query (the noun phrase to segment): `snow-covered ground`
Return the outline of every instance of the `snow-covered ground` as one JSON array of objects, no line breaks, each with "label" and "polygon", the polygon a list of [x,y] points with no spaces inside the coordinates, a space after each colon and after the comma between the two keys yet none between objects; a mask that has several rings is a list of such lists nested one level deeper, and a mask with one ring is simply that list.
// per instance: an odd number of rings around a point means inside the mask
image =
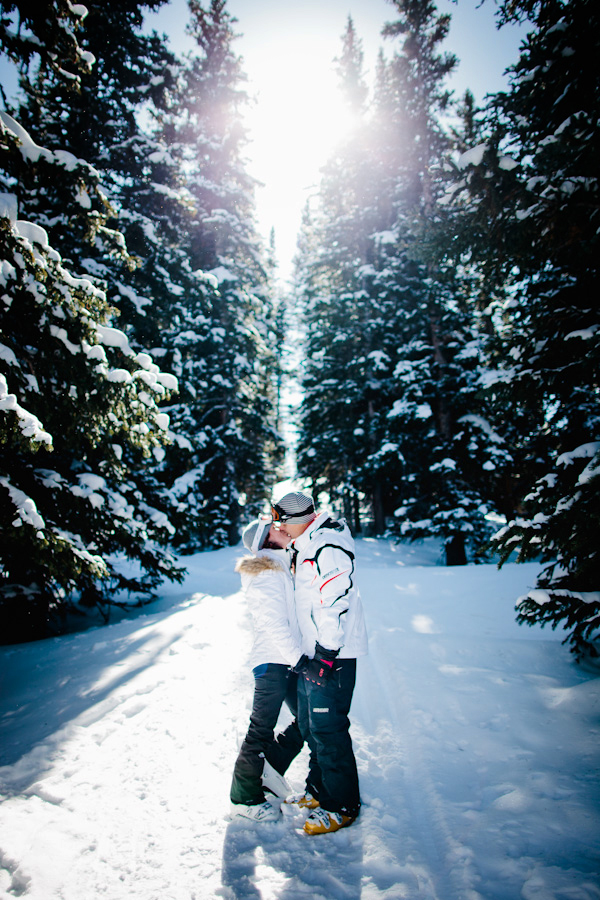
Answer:
[{"label": "snow-covered ground", "polygon": [[[443,568],[431,547],[397,548],[383,541],[358,541],[358,575],[370,632],[370,656],[360,662],[351,725],[365,805],[357,824],[334,835],[307,837],[301,830],[304,813],[290,814],[270,826],[227,821],[230,773],[247,725],[254,681],[248,668],[249,620],[233,565],[240,548],[200,554],[186,561],[190,569],[185,584],[166,587],[161,600],[134,619],[39,643],[0,648],[0,895],[45,900],[251,900],[376,900],[590,900],[600,898],[599,672],[577,666],[557,633],[515,625],[514,599],[535,583],[536,566]],[[301,788],[307,760],[304,751],[288,773],[293,788]]]}]

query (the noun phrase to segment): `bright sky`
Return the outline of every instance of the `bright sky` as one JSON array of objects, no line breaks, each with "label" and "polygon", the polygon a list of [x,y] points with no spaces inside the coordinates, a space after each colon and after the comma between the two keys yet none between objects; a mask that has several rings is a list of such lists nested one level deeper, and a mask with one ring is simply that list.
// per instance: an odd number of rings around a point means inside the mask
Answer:
[{"label": "bright sky", "polygon": [[[280,275],[284,281],[289,277],[302,213],[307,198],[318,182],[320,168],[347,125],[337,91],[334,58],[340,54],[348,16],[352,16],[358,37],[362,40],[367,78],[374,74],[379,47],[389,54],[400,42],[379,37],[383,24],[396,18],[393,3],[381,0],[228,0],[227,9],[237,19],[235,51],[242,56],[250,95],[255,99],[246,119],[252,142],[247,151],[250,172],[265,185],[256,192],[257,212],[260,228],[267,239],[274,226]],[[452,26],[446,49],[456,54],[461,62],[450,84],[459,96],[469,87],[477,99],[504,86],[503,72],[517,57],[519,37],[515,29],[496,31],[491,0],[478,9],[479,0],[438,0],[438,9],[452,13]],[[188,17],[186,0],[171,0],[170,4],[150,20],[159,32],[168,32],[175,50],[192,49],[193,44],[183,31]]]}]

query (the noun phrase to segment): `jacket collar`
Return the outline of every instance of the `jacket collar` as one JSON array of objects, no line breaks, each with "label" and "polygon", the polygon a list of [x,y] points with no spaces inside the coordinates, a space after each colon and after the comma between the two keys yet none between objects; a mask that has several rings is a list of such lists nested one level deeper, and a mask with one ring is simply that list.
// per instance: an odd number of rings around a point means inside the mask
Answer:
[{"label": "jacket collar", "polygon": [[306,548],[310,541],[315,531],[319,529],[330,517],[329,512],[322,512],[310,523],[308,528],[288,545],[290,549],[300,552]]}]

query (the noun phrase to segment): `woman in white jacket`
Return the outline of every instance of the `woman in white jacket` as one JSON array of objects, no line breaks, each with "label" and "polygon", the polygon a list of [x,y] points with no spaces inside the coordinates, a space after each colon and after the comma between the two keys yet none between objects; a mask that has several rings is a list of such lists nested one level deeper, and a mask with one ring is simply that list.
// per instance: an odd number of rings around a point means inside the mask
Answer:
[{"label": "woman in white jacket", "polygon": [[249,525],[242,535],[243,543],[252,553],[238,561],[235,569],[241,574],[242,586],[253,621],[254,633],[251,661],[255,682],[254,696],[249,728],[235,764],[230,794],[232,815],[260,821],[274,821],[280,816],[279,806],[265,799],[265,786],[275,794],[285,795],[287,786],[282,776],[302,748],[303,741],[296,719],[275,740],[274,730],[284,700],[296,717],[297,675],[293,670],[303,657],[300,632],[295,612],[293,583],[284,546],[289,539],[272,526],[271,517],[264,517]]}]

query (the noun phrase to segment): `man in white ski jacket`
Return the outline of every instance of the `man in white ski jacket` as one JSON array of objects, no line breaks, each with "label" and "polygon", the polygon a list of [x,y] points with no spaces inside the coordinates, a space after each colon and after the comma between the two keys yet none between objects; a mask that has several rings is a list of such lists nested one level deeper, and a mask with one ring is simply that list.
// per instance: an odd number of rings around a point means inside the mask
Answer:
[{"label": "man in white ski jacket", "polygon": [[311,496],[298,492],[287,494],[272,506],[273,520],[291,540],[286,549],[291,552],[295,577],[295,602],[303,649],[309,659],[299,665],[298,698],[298,721],[302,735],[311,748],[311,762],[304,795],[296,802],[312,809],[303,829],[310,834],[326,833],[350,825],[359,814],[360,800],[357,769],[350,736],[348,715],[356,678],[356,659],[369,651],[361,599],[355,580],[355,558],[354,541],[345,522],[335,520],[326,512],[316,514]]}]

